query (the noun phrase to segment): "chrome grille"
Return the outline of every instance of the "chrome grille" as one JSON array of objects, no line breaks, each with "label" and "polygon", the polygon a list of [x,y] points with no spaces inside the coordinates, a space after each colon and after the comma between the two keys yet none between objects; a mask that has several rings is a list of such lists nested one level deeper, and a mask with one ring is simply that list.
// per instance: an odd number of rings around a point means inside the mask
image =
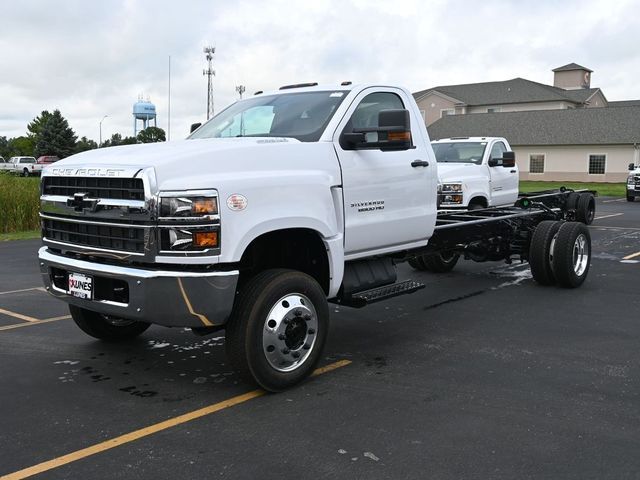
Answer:
[{"label": "chrome grille", "polygon": [[71,197],[78,192],[86,193],[91,197],[105,199],[132,200],[145,200],[143,180],[139,178],[84,177],[65,177],[45,176],[42,180],[43,184],[42,189],[44,195],[51,195]]},{"label": "chrome grille", "polygon": [[61,219],[42,218],[43,235],[46,239],[67,244],[71,244],[122,252],[144,254],[145,246],[145,228],[126,226],[119,226],[108,224],[72,222]]}]

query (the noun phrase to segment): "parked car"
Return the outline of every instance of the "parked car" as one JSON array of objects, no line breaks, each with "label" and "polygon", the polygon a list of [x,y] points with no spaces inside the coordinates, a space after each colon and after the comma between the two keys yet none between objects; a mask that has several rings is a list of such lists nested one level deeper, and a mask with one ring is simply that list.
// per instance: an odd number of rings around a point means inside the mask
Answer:
[{"label": "parked car", "polygon": [[638,197],[640,197],[640,165],[636,165],[633,163],[629,163],[629,175],[627,180],[626,193],[626,197],[627,201],[632,202]]},{"label": "parked car", "polygon": [[36,162],[38,164],[49,164],[54,163],[60,159],[58,156],[52,155],[39,156]]},{"label": "parked car", "polygon": [[10,165],[9,170],[13,173],[18,174],[21,176],[39,175],[42,170],[42,164],[38,164],[34,157],[24,156],[17,157],[12,157],[10,160]]},{"label": "parked car", "polygon": [[0,171],[7,170],[10,166],[11,164],[2,157],[0,155]]}]

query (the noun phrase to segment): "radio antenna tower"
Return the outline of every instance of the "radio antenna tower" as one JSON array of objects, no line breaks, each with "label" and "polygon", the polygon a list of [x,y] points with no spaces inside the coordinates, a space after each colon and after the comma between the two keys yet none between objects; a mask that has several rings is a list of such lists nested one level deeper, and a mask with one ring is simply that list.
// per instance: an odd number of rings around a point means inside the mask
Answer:
[{"label": "radio antenna tower", "polygon": [[246,87],[243,85],[239,85],[235,87],[237,93],[239,93],[240,100],[242,100],[242,96],[245,91],[246,91]]},{"label": "radio antenna tower", "polygon": [[213,56],[215,52],[215,47],[209,46],[205,46],[203,50],[206,59],[208,63],[207,69],[203,70],[203,75],[206,75],[208,78],[207,101],[207,120],[213,115],[214,111],[213,84],[213,81],[212,77],[215,76],[215,71],[212,64],[213,60]]}]

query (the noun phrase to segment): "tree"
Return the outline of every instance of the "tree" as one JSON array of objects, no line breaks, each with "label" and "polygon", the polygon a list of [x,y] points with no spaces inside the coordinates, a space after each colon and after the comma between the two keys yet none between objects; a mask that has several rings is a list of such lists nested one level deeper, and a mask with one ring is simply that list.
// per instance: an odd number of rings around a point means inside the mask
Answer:
[{"label": "tree", "polygon": [[74,153],[77,136],[59,110],[55,110],[52,115],[46,111],[42,112],[40,117],[36,117],[29,125],[28,127],[35,144],[34,156],[49,155],[55,155],[60,158],[64,158]]},{"label": "tree", "polygon": [[156,127],[149,127],[139,132],[137,138],[139,142],[144,143],[148,143],[161,142],[166,141],[166,137],[165,132],[162,128]]},{"label": "tree", "polygon": [[6,160],[11,157],[11,153],[9,143],[9,141],[6,136],[0,136],[0,157],[2,157]]},{"label": "tree", "polygon": [[98,148],[98,147],[97,143],[93,140],[89,139],[88,140],[86,136],[84,136],[79,140],[78,140],[76,144],[74,149],[74,153],[78,153],[89,150]]},{"label": "tree", "polygon": [[111,147],[116,146],[123,145],[136,144],[138,140],[134,137],[122,137],[122,135],[118,133],[114,133],[111,138],[103,142],[101,148]]},{"label": "tree", "polygon": [[19,136],[21,137],[16,137],[9,140],[8,143],[10,154],[9,156],[34,156],[34,143],[32,138],[25,136]]}]

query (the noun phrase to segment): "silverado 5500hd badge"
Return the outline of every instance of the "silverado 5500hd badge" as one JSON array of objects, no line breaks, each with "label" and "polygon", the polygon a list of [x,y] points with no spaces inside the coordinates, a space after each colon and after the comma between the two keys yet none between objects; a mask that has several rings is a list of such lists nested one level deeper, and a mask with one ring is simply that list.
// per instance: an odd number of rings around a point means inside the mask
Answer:
[{"label": "silverado 5500hd badge", "polygon": [[385,204],[384,200],[380,200],[376,201],[356,202],[351,203],[351,208],[356,208],[358,212],[363,212],[379,210],[384,210],[384,204]]}]

